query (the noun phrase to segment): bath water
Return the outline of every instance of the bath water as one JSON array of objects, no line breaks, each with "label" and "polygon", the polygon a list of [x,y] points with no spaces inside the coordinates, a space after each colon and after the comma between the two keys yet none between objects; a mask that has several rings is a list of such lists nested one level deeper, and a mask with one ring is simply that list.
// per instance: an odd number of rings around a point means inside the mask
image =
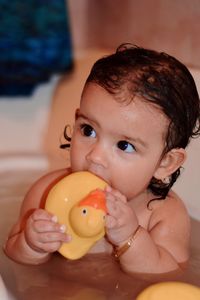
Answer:
[{"label": "bath water", "polygon": [[[79,260],[72,261],[68,261],[59,254],[55,254],[49,262],[38,266],[27,266],[18,264],[7,258],[2,249],[0,250],[0,272],[7,287],[18,300],[42,300],[46,299],[51,300],[104,300],[108,299],[119,300],[132,300],[146,287],[153,283],[153,280],[146,279],[142,280],[137,279],[122,272],[118,263],[107,254],[95,254],[87,255]],[[0,229],[1,227],[0,236],[1,248],[12,225],[17,218],[22,200],[26,192],[34,181],[43,174],[41,171],[9,171],[0,174],[0,198],[1,204]],[[190,283],[200,287],[200,221],[191,218],[192,227],[191,244],[191,257],[187,271],[183,275],[176,277],[168,277],[164,280],[172,279]]]}]

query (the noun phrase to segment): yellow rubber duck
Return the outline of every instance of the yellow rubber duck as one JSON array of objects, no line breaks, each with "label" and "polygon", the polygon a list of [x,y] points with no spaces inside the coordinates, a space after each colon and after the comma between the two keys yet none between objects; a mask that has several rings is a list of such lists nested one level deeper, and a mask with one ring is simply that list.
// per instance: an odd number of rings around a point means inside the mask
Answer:
[{"label": "yellow rubber duck", "polygon": [[69,259],[77,259],[85,255],[94,244],[105,235],[105,216],[107,211],[106,209],[105,194],[103,191],[107,185],[105,181],[89,172],[84,171],[82,172],[76,172],[67,176],[58,182],[50,191],[46,200],[45,209],[55,215],[56,215],[60,224],[65,224],[67,232],[72,236],[72,240],[67,243],[63,243],[58,251],[64,256]]},{"label": "yellow rubber duck", "polygon": [[162,283],[158,283],[150,286],[140,293],[136,299],[137,300],[199,300],[200,298],[200,288],[190,284],[181,282],[164,282]]},{"label": "yellow rubber duck", "polygon": [[105,195],[103,191],[101,190],[96,190],[92,192],[87,196],[71,209],[69,216],[70,224],[76,234],[81,237],[93,237],[99,235],[103,230],[104,232],[104,227],[105,223],[104,222],[107,211],[105,201]]}]

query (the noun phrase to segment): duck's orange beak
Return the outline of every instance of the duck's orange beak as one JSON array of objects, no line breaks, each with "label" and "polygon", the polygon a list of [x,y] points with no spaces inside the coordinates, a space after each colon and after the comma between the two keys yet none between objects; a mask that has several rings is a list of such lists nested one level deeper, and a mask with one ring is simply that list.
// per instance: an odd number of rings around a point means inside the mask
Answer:
[{"label": "duck's orange beak", "polygon": [[79,202],[78,206],[91,206],[95,208],[96,209],[100,209],[107,213],[106,203],[105,192],[99,189],[94,191],[93,191],[90,193],[83,199]]}]

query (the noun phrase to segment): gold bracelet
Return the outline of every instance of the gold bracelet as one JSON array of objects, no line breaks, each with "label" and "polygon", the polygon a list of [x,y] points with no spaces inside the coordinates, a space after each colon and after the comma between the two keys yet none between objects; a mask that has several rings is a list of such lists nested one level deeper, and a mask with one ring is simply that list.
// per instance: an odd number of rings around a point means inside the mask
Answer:
[{"label": "gold bracelet", "polygon": [[130,247],[135,239],[137,235],[140,230],[141,226],[139,224],[137,228],[135,231],[123,246],[119,247],[114,246],[113,253],[114,257],[118,260],[119,260],[120,256],[126,252]]}]

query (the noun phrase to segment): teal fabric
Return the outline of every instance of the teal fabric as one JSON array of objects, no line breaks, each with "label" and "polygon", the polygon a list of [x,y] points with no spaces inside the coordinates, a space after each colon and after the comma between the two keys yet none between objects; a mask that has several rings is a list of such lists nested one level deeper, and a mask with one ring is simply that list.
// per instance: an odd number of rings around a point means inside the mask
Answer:
[{"label": "teal fabric", "polygon": [[41,1],[35,0],[28,0],[24,1],[18,0],[0,0],[0,90],[0,96],[4,95],[8,96],[31,95],[35,87],[40,83],[48,81],[53,74],[65,73],[71,70],[73,65],[73,60],[68,12],[65,0],[45,0]]}]

